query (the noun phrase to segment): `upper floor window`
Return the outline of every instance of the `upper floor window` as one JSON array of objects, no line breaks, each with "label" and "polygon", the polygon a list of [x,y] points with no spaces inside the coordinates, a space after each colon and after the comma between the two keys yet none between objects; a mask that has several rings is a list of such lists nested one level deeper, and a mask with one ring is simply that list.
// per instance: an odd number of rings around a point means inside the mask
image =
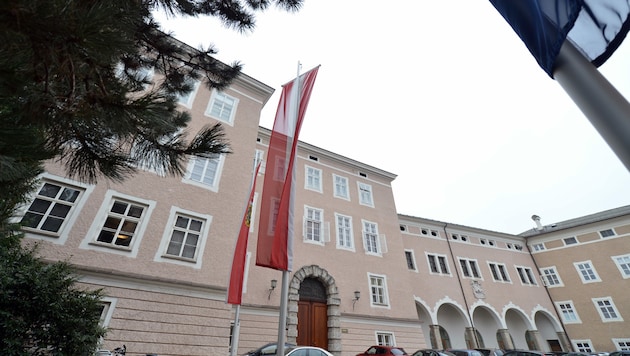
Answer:
[{"label": "upper floor window", "polygon": [[568,323],[582,323],[575,309],[572,301],[563,301],[561,302],[557,302],[556,304],[563,320],[563,322]]},{"label": "upper floor window", "polygon": [[207,108],[205,114],[232,125],[233,123],[236,110],[238,103],[238,99],[228,95],[223,92],[214,91],[211,98]]},{"label": "upper floor window", "polygon": [[333,174],[334,186],[334,195],[335,197],[344,199],[349,200],[348,179],[348,178],[336,175]]},{"label": "upper floor window", "polygon": [[551,266],[551,267],[542,268],[540,269],[542,276],[543,279],[545,283],[548,287],[554,287],[563,286],[562,280],[560,278],[558,274],[555,266]]},{"label": "upper floor window", "polygon": [[309,166],[305,166],[305,188],[311,190],[317,191],[318,192],[322,192],[322,183],[321,179],[322,171],[319,169],[314,168]]},{"label": "upper floor window", "polygon": [[544,243],[537,243],[533,245],[532,246],[533,251],[540,251],[545,250],[545,246]]},{"label": "upper floor window", "polygon": [[215,158],[194,157],[190,160],[187,177],[190,181],[195,182],[204,187],[208,187],[212,190],[216,191],[218,188],[219,179],[224,159],[223,155],[219,156],[221,157]]},{"label": "upper floor window", "polygon": [[427,260],[429,264],[429,268],[431,273],[436,274],[443,274],[448,275],[450,274],[447,261],[446,256],[442,255],[432,254],[427,254]]},{"label": "upper floor window", "polygon": [[383,346],[395,346],[394,336],[393,333],[379,332],[376,333],[377,340],[377,344]]},{"label": "upper floor window", "polygon": [[175,221],[171,229],[171,236],[165,253],[170,256],[179,257],[192,260],[196,259],[198,247],[203,229],[204,224],[203,220],[181,214],[177,214]]},{"label": "upper floor window", "polygon": [[137,235],[139,225],[145,215],[146,205],[114,198],[111,202],[105,221],[96,239],[99,243],[113,246],[117,246],[129,248]]},{"label": "upper floor window", "polygon": [[367,221],[363,221],[363,239],[365,251],[369,254],[378,255],[382,255],[385,249],[385,243],[384,239],[382,240],[378,233],[378,227],[376,223],[371,222]]},{"label": "upper floor window", "polygon": [[612,229],[608,229],[600,231],[599,232],[601,237],[604,238],[608,237],[615,236],[615,231]]},{"label": "upper floor window", "polygon": [[192,103],[197,92],[200,82],[198,81],[192,80],[188,83],[191,85],[192,89],[191,91],[185,94],[178,94],[177,97],[178,103],[188,108],[192,108]]},{"label": "upper floor window", "polygon": [[365,205],[367,206],[374,207],[373,197],[372,192],[372,186],[364,183],[358,182],[359,196],[359,201],[361,205]]},{"label": "upper floor window", "polygon": [[621,274],[624,279],[630,278],[630,254],[626,254],[628,255],[612,256],[613,260],[617,266]]},{"label": "upper floor window", "polygon": [[369,278],[371,297],[371,304],[377,306],[387,306],[389,305],[386,281],[384,276],[370,274],[368,277]]},{"label": "upper floor window", "polygon": [[44,183],[35,195],[33,200],[27,209],[21,221],[21,223],[26,229],[58,236],[72,214],[84,190],[81,188],[47,180],[44,180]]},{"label": "upper floor window", "polygon": [[577,241],[576,237],[568,237],[563,239],[564,244],[567,245],[577,244],[578,241]]},{"label": "upper floor window", "polygon": [[503,264],[489,262],[489,265],[494,281],[506,282],[510,282],[510,281],[506,268],[507,267]]},{"label": "upper floor window", "polygon": [[477,265],[477,261],[472,259],[463,258],[459,258],[459,260],[463,276],[469,278],[481,278]]},{"label": "upper floor window", "polygon": [[534,275],[531,268],[527,267],[525,267],[517,266],[516,269],[522,283],[522,284],[527,285],[537,285]]},{"label": "upper floor window", "polygon": [[416,266],[415,259],[414,255],[413,250],[406,250],[404,251],[406,260],[407,266],[409,270],[417,271]]},{"label": "upper floor window", "polygon": [[593,298],[592,300],[603,322],[618,321],[623,321],[611,297],[606,297],[604,298]]},{"label": "upper floor window", "polygon": [[337,247],[345,249],[354,250],[353,238],[352,223],[352,217],[339,214],[335,214],[336,221],[337,243]]},{"label": "upper floor window", "polygon": [[305,206],[304,225],[304,240],[309,242],[313,242],[322,244],[324,243],[323,216],[323,210]]},{"label": "upper floor window", "polygon": [[584,261],[580,262],[573,263],[578,272],[583,283],[589,283],[602,281],[601,280],[592,265],[591,261]]}]

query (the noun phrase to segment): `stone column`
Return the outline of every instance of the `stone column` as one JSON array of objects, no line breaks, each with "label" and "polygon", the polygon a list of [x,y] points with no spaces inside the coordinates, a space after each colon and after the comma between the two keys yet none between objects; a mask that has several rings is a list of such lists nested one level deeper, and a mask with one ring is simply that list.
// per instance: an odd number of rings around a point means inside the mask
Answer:
[{"label": "stone column", "polygon": [[497,340],[500,348],[504,350],[508,350],[513,349],[515,348],[510,334],[508,329],[498,329],[497,332]]},{"label": "stone column", "polygon": [[473,327],[466,327],[465,330],[465,335],[466,345],[468,349],[471,349],[480,348],[481,346],[478,341],[476,335],[476,329]]},{"label": "stone column", "polygon": [[445,348],[442,342],[440,330],[440,326],[438,325],[429,325],[430,333],[431,344],[431,348],[439,350],[441,350]]},{"label": "stone column", "polygon": [[573,347],[567,335],[564,331],[558,331],[560,332],[556,332],[561,346],[563,351],[567,351],[568,352],[573,351]]},{"label": "stone column", "polygon": [[530,335],[527,339],[528,343],[528,346],[530,350],[535,350],[548,351],[549,347],[546,342],[547,341],[543,340],[538,330],[529,330],[526,332]]}]

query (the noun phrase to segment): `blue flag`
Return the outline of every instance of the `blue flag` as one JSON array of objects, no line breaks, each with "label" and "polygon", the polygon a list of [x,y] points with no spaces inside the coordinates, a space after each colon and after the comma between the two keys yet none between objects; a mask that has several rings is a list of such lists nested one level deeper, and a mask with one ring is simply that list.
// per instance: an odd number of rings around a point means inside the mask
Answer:
[{"label": "blue flag", "polygon": [[630,0],[489,0],[510,25],[522,40],[545,72],[552,78],[556,58],[564,41],[568,39],[590,62],[599,67],[610,57],[623,41],[630,28]]}]

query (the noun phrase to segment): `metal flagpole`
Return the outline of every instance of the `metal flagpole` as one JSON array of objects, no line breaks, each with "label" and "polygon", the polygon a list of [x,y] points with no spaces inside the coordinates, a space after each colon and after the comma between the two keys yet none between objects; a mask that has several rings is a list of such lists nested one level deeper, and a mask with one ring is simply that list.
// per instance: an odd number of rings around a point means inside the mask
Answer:
[{"label": "metal flagpole", "polygon": [[241,305],[237,303],[236,307],[234,325],[232,333],[232,341],[230,351],[230,356],[235,356],[238,348],[238,344],[240,335],[240,309]]},{"label": "metal flagpole", "polygon": [[[284,355],[285,349],[286,331],[288,308],[288,294],[289,274],[289,270],[282,270],[282,283],[280,308],[278,328],[277,350],[276,355],[279,356]],[[299,114],[299,109],[301,93],[300,72],[301,68],[301,64],[298,60],[297,73],[297,93],[294,106],[295,117],[293,119],[296,124]],[[293,210],[294,184],[291,185],[290,195],[288,229],[288,239],[289,243],[292,243],[293,237],[293,218],[292,220]],[[295,183],[295,165],[293,165],[293,171],[288,173],[292,175],[291,183]],[[297,140],[297,135],[294,134],[294,140]]]},{"label": "metal flagpole", "polygon": [[553,73],[554,77],[576,104],[630,172],[630,104],[602,74],[571,44],[569,40],[565,40],[556,59]]}]

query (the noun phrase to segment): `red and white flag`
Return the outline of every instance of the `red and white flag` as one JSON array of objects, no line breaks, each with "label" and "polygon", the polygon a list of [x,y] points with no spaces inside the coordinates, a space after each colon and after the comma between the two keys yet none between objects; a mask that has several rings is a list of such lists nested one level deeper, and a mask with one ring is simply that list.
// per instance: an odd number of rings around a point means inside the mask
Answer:
[{"label": "red and white flag", "polygon": [[284,85],[282,91],[270,140],[266,163],[265,177],[260,205],[261,209],[259,224],[256,265],[289,272],[292,268],[293,224],[294,169],[294,165],[299,133],[319,67],[319,66],[301,75],[294,80]]},{"label": "red and white flag", "polygon": [[251,223],[253,204],[255,193],[256,178],[257,178],[259,170],[261,164],[259,163],[256,168],[252,184],[251,192],[249,197],[248,202],[243,218],[236,245],[233,260],[230,276],[227,298],[227,303],[238,305],[240,305],[242,301],[242,296],[248,240],[250,227]]}]

